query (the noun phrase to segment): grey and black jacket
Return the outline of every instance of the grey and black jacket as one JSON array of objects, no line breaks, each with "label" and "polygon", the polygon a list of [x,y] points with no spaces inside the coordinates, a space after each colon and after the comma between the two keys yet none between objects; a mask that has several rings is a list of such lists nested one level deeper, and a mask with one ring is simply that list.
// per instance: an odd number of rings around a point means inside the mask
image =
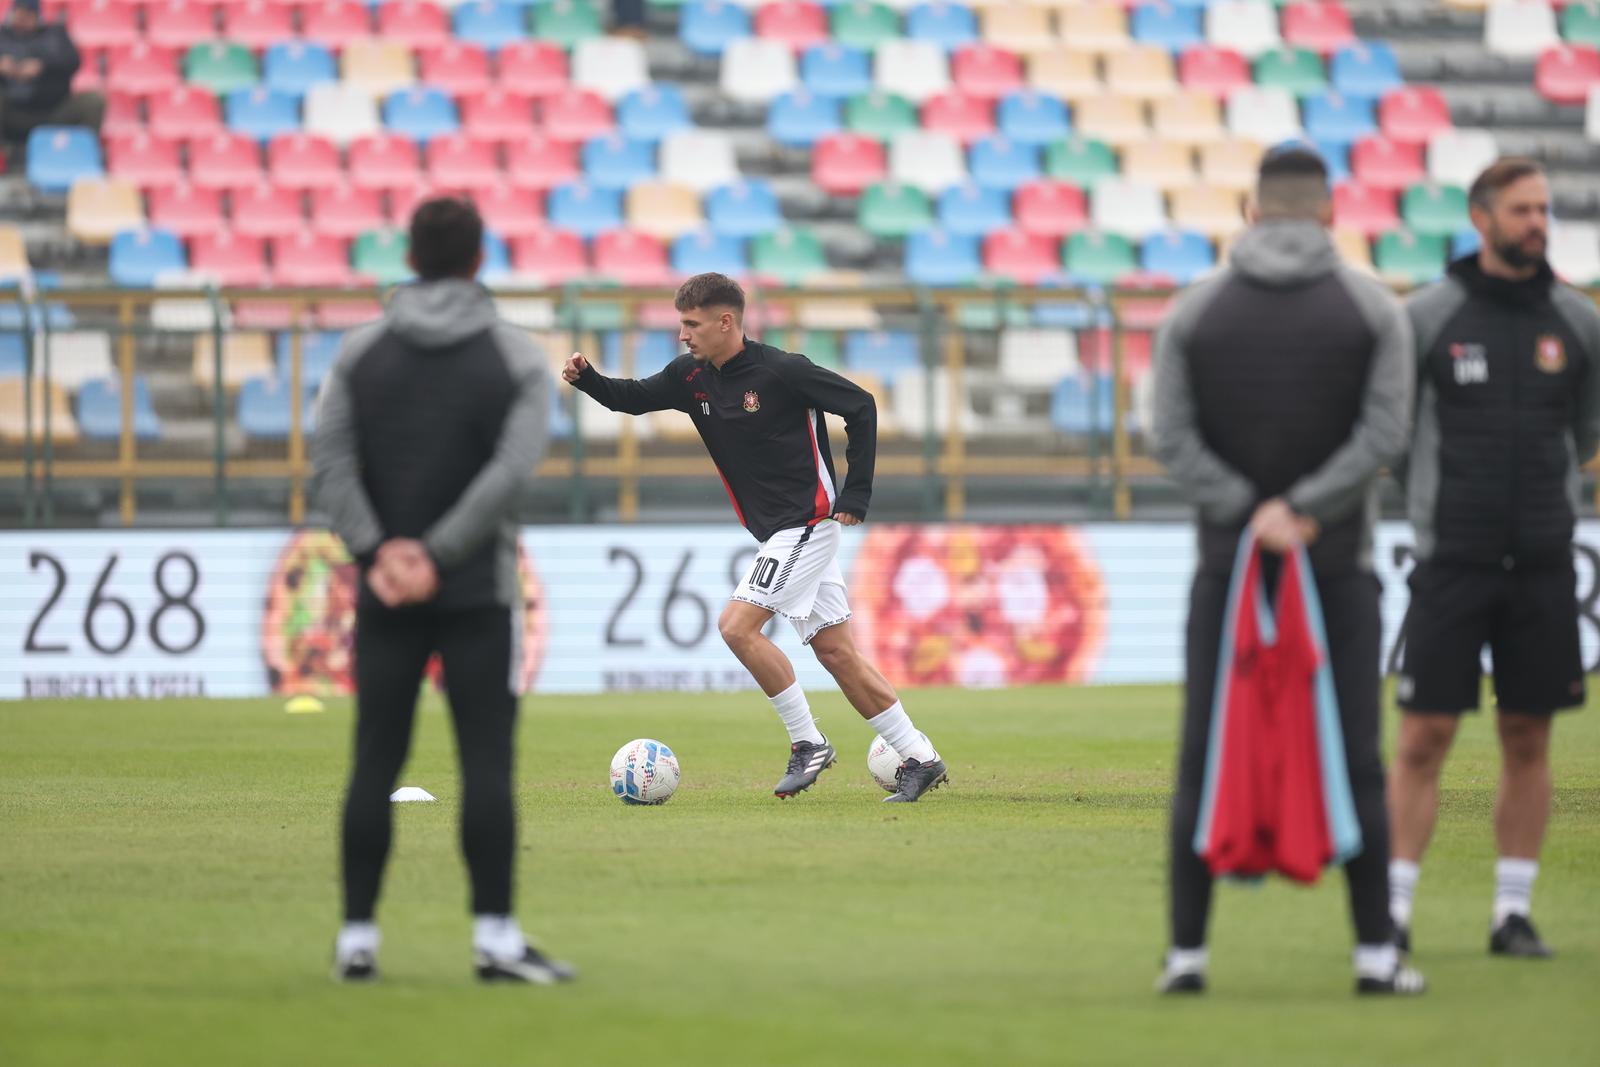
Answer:
[{"label": "grey and black jacket", "polygon": [[1255,225],[1238,240],[1227,267],[1179,295],[1156,337],[1153,423],[1155,451],[1183,493],[1198,508],[1201,569],[1231,571],[1239,535],[1258,503],[1283,495],[1296,510],[1317,520],[1323,532],[1309,554],[1318,573],[1370,568],[1377,474],[1403,454],[1408,439],[1413,373],[1411,330],[1399,304],[1381,284],[1342,265],[1325,228],[1310,221],[1270,221]]},{"label": "grey and black jacket", "polygon": [[517,604],[515,500],[545,450],[552,388],[546,359],[526,333],[498,319],[490,293],[473,281],[445,280],[403,286],[394,293],[383,320],[347,333],[335,365],[321,389],[312,451],[314,497],[364,572],[381,542],[398,536],[422,540],[441,571],[437,606],[448,609]]},{"label": "grey and black jacket", "polygon": [[0,26],[0,56],[9,56],[20,62],[39,60],[43,69],[35,78],[27,80],[0,78],[5,101],[8,105],[38,114],[53,109],[70,95],[72,81],[80,66],[80,54],[65,28],[58,23],[41,23],[33,32],[23,33],[8,22]]},{"label": "grey and black jacket", "polygon": [[1568,563],[1580,492],[1580,466],[1595,455],[1600,435],[1600,316],[1587,296],[1556,281],[1547,265],[1525,282],[1484,275],[1474,255],[1451,263],[1446,278],[1414,295],[1406,305],[1417,338],[1418,410],[1407,481],[1408,509],[1415,530],[1417,558],[1500,566]]}]

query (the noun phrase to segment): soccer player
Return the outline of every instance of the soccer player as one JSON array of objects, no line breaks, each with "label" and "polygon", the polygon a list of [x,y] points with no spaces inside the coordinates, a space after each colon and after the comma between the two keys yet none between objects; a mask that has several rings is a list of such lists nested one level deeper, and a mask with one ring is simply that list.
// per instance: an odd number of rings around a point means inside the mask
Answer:
[{"label": "soccer player", "polygon": [[1549,184],[1536,162],[1508,157],[1486,168],[1469,190],[1470,216],[1482,242],[1478,252],[1450,264],[1446,278],[1412,297],[1407,306],[1417,338],[1419,406],[1408,476],[1408,508],[1415,532],[1415,559],[1397,694],[1403,712],[1391,785],[1392,820],[1391,907],[1404,951],[1409,951],[1412,908],[1420,864],[1435,825],[1440,771],[1464,713],[1479,707],[1482,649],[1491,647],[1502,765],[1494,822],[1497,856],[1489,952],[1512,957],[1543,957],[1551,954],[1530,921],[1531,894],[1551,804],[1550,738],[1554,711],[1583,705],[1585,694],[1572,549],[1581,466],[1595,455],[1600,431],[1600,315],[1585,294],[1557,282],[1545,257],[1550,215]]},{"label": "soccer player", "polygon": [[551,382],[544,358],[523,332],[498,320],[491,295],[474,280],[481,263],[482,221],[470,202],[442,197],[419,205],[410,222],[409,260],[420,281],[397,289],[382,320],[349,333],[320,395],[318,426],[312,450],[316,497],[361,570],[362,582],[356,614],[355,655],[357,717],[354,760],[341,824],[345,922],[336,939],[334,976],[345,981],[376,978],[379,932],[373,918],[391,838],[390,796],[408,753],[419,686],[431,654],[442,656],[462,773],[461,842],[471,877],[475,965],[480,979],[547,983],[572,977],[573,970],[530,947],[511,911],[515,831],[512,777],[522,638],[513,504],[545,447]]},{"label": "soccer player", "polygon": [[[856,649],[849,626],[850,608],[836,555],[841,529],[865,520],[872,487],[876,440],[876,403],[867,391],[802,357],[751,340],[743,334],[744,293],[735,280],[708,272],[692,277],[678,289],[679,339],[688,351],[642,381],[602,377],[579,352],[563,368],[564,379],[612,410],[638,415],[657,410],[678,410],[689,414],[719,471],[739,519],[762,544],[752,568],[733,593],[719,620],[720,635],[771,701],[791,737],[790,757],[773,794],[784,799],[809,788],[835,758],[835,749],[819,731],[789,659],[761,631],[775,614],[785,617],[837,682],[851,704],[902,758],[897,789],[886,801],[913,802],[946,779],[946,767],[927,738],[916,729],[891,685]],[[845,419],[849,472],[843,488],[837,489],[824,412]]]},{"label": "soccer player", "polygon": [[[1269,554],[1306,544],[1325,623],[1329,657],[1363,850],[1345,865],[1357,943],[1353,953],[1358,993],[1421,993],[1423,979],[1399,960],[1387,903],[1387,818],[1379,743],[1379,590],[1370,559],[1378,471],[1405,451],[1410,410],[1412,352],[1409,326],[1397,302],[1382,285],[1343,266],[1327,231],[1332,214],[1327,172],[1318,155],[1294,148],[1269,154],[1260,167],[1250,226],[1234,246],[1228,267],[1180,295],[1162,326],[1155,346],[1154,431],[1156,453],[1198,511],[1199,567],[1192,587],[1186,638],[1186,683],[1182,735],[1170,837],[1170,947],[1158,990],[1189,994],[1205,989],[1212,874],[1194,848],[1230,581],[1241,534],[1248,526]],[[1271,554],[1264,571],[1273,582],[1278,568]]]}]

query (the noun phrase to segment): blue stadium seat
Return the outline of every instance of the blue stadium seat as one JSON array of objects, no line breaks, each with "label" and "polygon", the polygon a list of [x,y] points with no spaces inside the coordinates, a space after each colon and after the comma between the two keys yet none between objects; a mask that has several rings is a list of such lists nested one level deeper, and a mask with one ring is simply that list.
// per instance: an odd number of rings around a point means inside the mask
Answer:
[{"label": "blue stadium seat", "polygon": [[969,235],[951,234],[939,229],[932,229],[908,235],[905,245],[905,272],[910,280],[918,285],[939,286],[966,285],[972,283],[981,271],[979,238]]},{"label": "blue stadium seat", "polygon": [[425,86],[414,86],[392,92],[384,101],[383,111],[384,123],[391,131],[423,143],[436,136],[456,131],[459,124],[455,105],[449,95],[436,88]]},{"label": "blue stadium seat", "polygon": [[[76,325],[76,318],[68,306],[57,302],[52,302],[47,305],[32,304],[27,306],[29,320],[36,331],[43,329],[45,319],[51,331],[73,330]],[[14,302],[0,302],[0,330],[22,330],[25,305]]]},{"label": "blue stadium seat", "polygon": [[1071,131],[1070,118],[1066,105],[1058,98],[1028,90],[1021,90],[1007,95],[1000,102],[998,109],[998,130],[1005,136],[1018,143],[1034,145],[1042,145],[1069,137]]},{"label": "blue stadium seat", "polygon": [[476,0],[456,7],[454,11],[454,34],[459,40],[477,44],[492,52],[507,44],[523,39],[527,34],[524,8],[518,4],[488,0]]},{"label": "blue stadium seat", "polygon": [[482,239],[483,261],[478,276],[479,280],[487,284],[503,279],[512,273],[512,266],[507,242],[497,234],[486,230]]},{"label": "blue stadium seat", "polygon": [[1081,301],[1052,301],[1037,303],[1033,309],[1033,323],[1041,327],[1076,330],[1091,329],[1102,318],[1110,314],[1090,303]]},{"label": "blue stadium seat", "polygon": [[1302,103],[1304,128],[1308,137],[1319,143],[1336,143],[1348,145],[1378,131],[1374,99],[1363,96],[1350,96],[1336,92],[1325,92],[1305,97]]},{"label": "blue stadium seat", "polygon": [[819,96],[843,98],[870,91],[873,86],[871,59],[865,51],[837,44],[815,45],[806,50],[801,59],[800,79],[809,92]]},{"label": "blue stadium seat", "polygon": [[1349,145],[1337,142],[1317,142],[1312,145],[1323,159],[1328,169],[1330,183],[1336,183],[1348,180],[1352,177],[1349,161]]},{"label": "blue stadium seat", "polygon": [[767,128],[769,135],[779,143],[792,147],[810,148],[821,137],[837,132],[841,127],[839,101],[833,97],[819,96],[803,89],[779,95],[771,102],[768,113]]},{"label": "blue stadium seat", "polygon": [[556,187],[550,192],[546,215],[552,227],[571,231],[586,237],[592,237],[607,230],[620,228],[623,224],[622,195],[618,190],[598,189],[581,182],[569,182]]},{"label": "blue stadium seat", "polygon": [[743,238],[703,231],[682,235],[674,241],[671,247],[671,261],[674,272],[686,275],[715,272],[737,277],[749,274],[749,264]]},{"label": "blue stadium seat", "polygon": [[109,252],[109,274],[115,285],[150,288],[161,274],[186,270],[187,262],[183,243],[174,233],[159,229],[138,229],[119,232],[112,240]]},{"label": "blue stadium seat", "polygon": [[1002,189],[969,183],[945,189],[938,199],[938,224],[949,233],[971,236],[981,236],[1010,226],[1012,221],[1008,193]]},{"label": "blue stadium seat", "polygon": [[273,45],[265,51],[262,82],[267,88],[299,98],[314,84],[338,80],[338,69],[332,54],[325,46],[301,40]]},{"label": "blue stadium seat", "polygon": [[[675,333],[656,330],[634,333],[634,372],[641,376],[653,373],[670,362],[683,351]],[[602,358],[606,367],[614,373],[622,368],[623,342],[626,335],[623,331],[611,330],[602,335]]]},{"label": "blue stadium seat", "polygon": [[28,135],[26,150],[28,180],[40,190],[53,193],[66,192],[78,178],[100,178],[105,174],[98,138],[94,132],[84,127],[38,126]]},{"label": "blue stadium seat", "polygon": [[750,16],[738,5],[728,0],[695,0],[679,9],[679,37],[687,48],[701,55],[719,56],[732,41],[752,36]]},{"label": "blue stadium seat", "polygon": [[1336,51],[1331,58],[1329,75],[1332,89],[1345,95],[1377,97],[1404,84],[1397,58],[1391,47],[1384,42],[1364,41],[1358,44],[1345,46]]},{"label": "blue stadium seat", "polygon": [[[319,386],[336,361],[343,336],[337,332],[310,332],[302,335],[302,384],[312,388]],[[285,332],[277,335],[275,342],[275,360],[276,372],[285,382],[291,377],[292,335]]]},{"label": "blue stadium seat", "polygon": [[1141,266],[1143,271],[1168,277],[1180,284],[1186,284],[1215,266],[1215,250],[1210,240],[1200,233],[1193,231],[1174,230],[1148,236],[1143,242],[1141,252]]},{"label": "blue stadium seat", "polygon": [[852,331],[845,336],[843,359],[845,367],[853,372],[874,374],[890,383],[902,373],[922,369],[919,335],[910,331]]},{"label": "blue stadium seat", "polygon": [[1040,177],[1039,149],[1034,145],[1015,142],[1002,135],[990,135],[973,143],[969,152],[969,171],[973,181],[982,186],[1010,191],[1021,185]]},{"label": "blue stadium seat", "polygon": [[934,2],[917,4],[906,16],[905,35],[912,39],[930,41],[949,51],[973,42],[977,38],[978,28],[974,13],[970,7],[959,3]]},{"label": "blue stadium seat", "polygon": [[612,134],[592,138],[584,144],[581,155],[584,174],[590,185],[598,189],[623,190],[634,184],[653,179],[657,173],[654,146],[648,143],[628,140]]},{"label": "blue stadium seat", "polygon": [[573,435],[575,424],[568,405],[577,391],[570,389],[548,389],[550,400],[548,430],[551,437],[557,439],[568,439]]},{"label": "blue stadium seat", "polygon": [[20,333],[4,332],[0,334],[0,379],[9,378],[20,378],[25,376],[27,369],[26,348],[23,337]]},{"label": "blue stadium seat", "polygon": [[228,93],[225,99],[226,122],[229,127],[264,144],[277,134],[297,131],[301,126],[297,96],[260,86],[250,88],[241,88]]},{"label": "blue stadium seat", "polygon": [[[76,413],[80,431],[86,437],[113,440],[120,438],[122,422],[122,407],[119,383],[116,379],[103,378],[86,381],[77,392]],[[157,439],[161,433],[161,423],[155,412],[147,379],[140,374],[133,378],[133,430],[136,437],[143,440]]]},{"label": "blue stadium seat", "polygon": [[655,83],[650,86],[632,91],[622,98],[617,107],[615,117],[620,133],[631,140],[655,143],[667,135],[692,126],[692,120],[681,90],[675,85],[668,83]]},{"label": "blue stadium seat", "polygon": [[1130,27],[1132,37],[1141,44],[1163,47],[1175,53],[1191,45],[1204,43],[1205,37],[1202,27],[1201,10],[1199,6],[1177,6],[1164,3],[1145,3],[1134,9]]},{"label": "blue stadium seat", "polygon": [[1452,260],[1477,253],[1481,245],[1481,237],[1476,230],[1468,229],[1457,232],[1452,238],[1449,255]]},{"label": "blue stadium seat", "polygon": [[1112,378],[1108,375],[1093,375],[1089,379],[1074,374],[1059,381],[1053,391],[1050,409],[1051,423],[1058,432],[1075,435],[1110,434],[1113,422],[1115,398]]},{"label": "blue stadium seat", "polygon": [[737,184],[718,187],[707,195],[704,205],[710,230],[720,234],[738,237],[752,237],[774,232],[783,227],[783,218],[779,203],[770,185],[764,181],[748,180]]},{"label": "blue stadium seat", "polygon": [[[245,380],[240,387],[237,410],[239,426],[248,437],[267,439],[286,439],[291,433],[290,383],[285,379],[257,377]],[[315,392],[307,388],[302,388],[302,430],[308,433],[313,430]]]}]

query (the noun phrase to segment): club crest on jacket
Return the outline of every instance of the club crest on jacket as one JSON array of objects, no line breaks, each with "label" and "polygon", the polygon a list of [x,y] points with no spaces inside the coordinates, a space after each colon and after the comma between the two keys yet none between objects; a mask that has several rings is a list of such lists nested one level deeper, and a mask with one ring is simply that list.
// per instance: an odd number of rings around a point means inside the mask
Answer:
[{"label": "club crest on jacket", "polygon": [[1564,344],[1560,336],[1555,334],[1540,335],[1536,343],[1535,362],[1539,369],[1548,374],[1556,374],[1565,369],[1567,361]]},{"label": "club crest on jacket", "polygon": [[749,391],[744,394],[743,401],[743,407],[746,412],[753,413],[757,412],[760,408],[760,401],[758,393],[754,391]]}]

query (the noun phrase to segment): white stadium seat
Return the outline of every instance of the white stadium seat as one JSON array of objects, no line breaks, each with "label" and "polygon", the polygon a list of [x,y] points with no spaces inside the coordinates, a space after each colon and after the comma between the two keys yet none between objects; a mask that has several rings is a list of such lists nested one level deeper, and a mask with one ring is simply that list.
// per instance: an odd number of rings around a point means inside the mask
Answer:
[{"label": "white stadium seat", "polygon": [[1097,184],[1092,191],[1092,223],[1096,229],[1129,237],[1143,237],[1167,228],[1168,222],[1162,196],[1159,190],[1152,186],[1122,179],[1108,179]]},{"label": "white stadium seat", "polygon": [[659,163],[661,181],[688,186],[704,194],[718,186],[737,183],[741,178],[732,140],[726,133],[704,130],[687,130],[670,135],[661,142]]},{"label": "white stadium seat", "polygon": [[889,172],[891,180],[932,193],[939,193],[948,188],[963,183],[967,177],[965,162],[959,142],[946,134],[924,131],[911,131],[896,135],[890,145]]},{"label": "white stadium seat", "polygon": [[1436,182],[1464,187],[1469,187],[1478,174],[1500,157],[1498,147],[1492,132],[1483,129],[1453,128],[1434,135],[1428,144],[1427,161],[1429,176]]},{"label": "white stadium seat", "polygon": [[571,81],[574,85],[594,92],[609,101],[615,102],[632,91],[648,86],[651,82],[646,55],[642,44],[635,40],[613,37],[601,37],[580,42],[573,48]]},{"label": "white stadium seat", "polygon": [[1487,50],[1493,54],[1518,58],[1535,58],[1545,49],[1560,44],[1560,39],[1554,9],[1542,0],[1513,0],[1491,4],[1486,11],[1484,37]]},{"label": "white stadium seat", "polygon": [[376,103],[370,93],[360,88],[336,82],[327,82],[311,86],[304,98],[304,125],[306,133],[323,136],[341,145],[361,137],[380,133],[382,128]]},{"label": "white stadium seat", "polygon": [[1298,105],[1295,98],[1288,90],[1270,87],[1249,86],[1237,89],[1230,95],[1226,107],[1228,128],[1232,136],[1266,145],[1270,145],[1299,138],[1303,135]]},{"label": "white stadium seat", "polygon": [[1076,347],[1076,336],[1071,330],[1058,329],[1007,328],[1000,334],[998,374],[1001,380],[1010,385],[1049,391],[1061,378],[1078,373],[1080,368]]},{"label": "white stadium seat", "polygon": [[875,84],[878,89],[903,96],[915,102],[920,102],[949,88],[950,80],[947,59],[943,49],[930,41],[897,39],[885,42],[877,50],[875,62]]},{"label": "white stadium seat", "polygon": [[736,101],[765,104],[785,93],[792,91],[799,83],[793,51],[781,41],[757,38],[745,38],[731,42],[723,53],[721,64],[720,90],[723,95]]},{"label": "white stadium seat", "polygon": [[1266,0],[1218,0],[1206,8],[1206,38],[1211,45],[1236,51],[1252,59],[1282,44],[1276,9]]},{"label": "white stadium seat", "polygon": [[1548,259],[1553,270],[1566,281],[1575,285],[1586,286],[1600,281],[1600,227],[1592,223],[1563,222],[1552,227],[1548,252]]}]

